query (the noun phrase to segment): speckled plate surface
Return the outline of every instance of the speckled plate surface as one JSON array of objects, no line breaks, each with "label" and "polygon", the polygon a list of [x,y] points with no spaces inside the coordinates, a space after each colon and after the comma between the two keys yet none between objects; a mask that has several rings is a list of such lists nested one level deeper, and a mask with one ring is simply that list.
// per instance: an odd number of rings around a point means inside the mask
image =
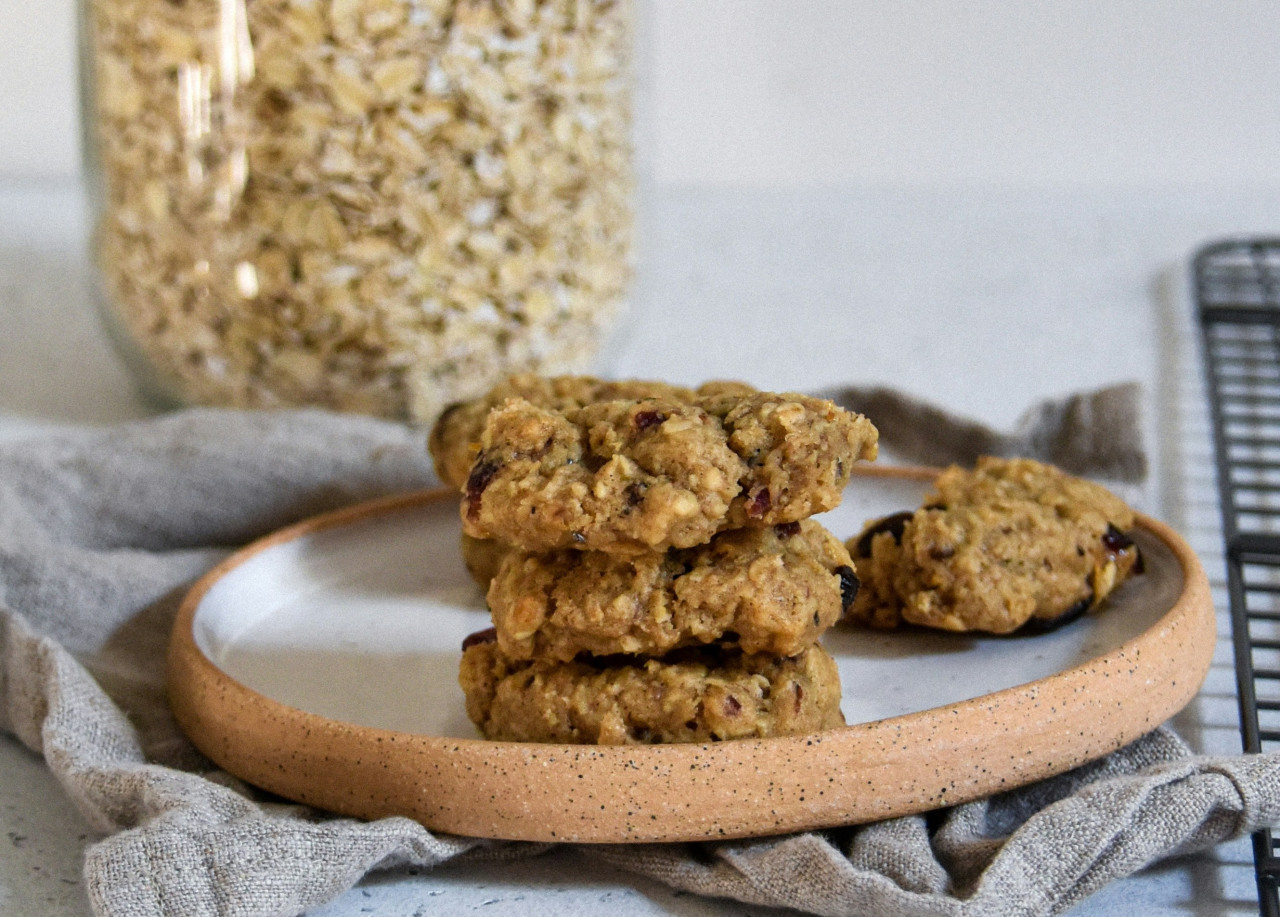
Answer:
[{"label": "speckled plate surface", "polygon": [[[169,690],[176,718],[198,746],[227,771],[285,797],[354,816],[406,815],[442,832],[498,838],[598,842],[665,841],[761,835],[869,821],[953,804],[1048,776],[1110,752],[1164,721],[1192,699],[1209,667],[1216,637],[1208,584],[1194,555],[1176,533],[1143,517],[1138,534],[1148,571],[1120,589],[1104,611],[1042,637],[994,638],[835,629],[822,640],[840,664],[847,727],[809,736],[696,745],[611,748],[490,742],[480,739],[466,717],[456,678],[462,637],[489,624],[482,597],[460,562],[456,496],[432,491],[364,504],[283,530],[238,552],[196,584],[181,608],[170,647]],[[864,519],[917,505],[926,483],[910,476],[858,478],[840,508],[822,519],[842,539],[856,533]]]}]

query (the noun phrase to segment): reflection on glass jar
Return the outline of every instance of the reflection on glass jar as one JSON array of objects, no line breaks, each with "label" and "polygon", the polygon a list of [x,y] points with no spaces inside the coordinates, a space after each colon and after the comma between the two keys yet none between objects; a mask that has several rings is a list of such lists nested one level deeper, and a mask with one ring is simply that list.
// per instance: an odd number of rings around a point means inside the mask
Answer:
[{"label": "reflection on glass jar", "polygon": [[94,217],[94,249],[102,306],[110,328],[151,392],[171,402],[263,407],[309,404],[429,422],[447,402],[478,394],[509,371],[570,372],[586,369],[621,307],[631,270],[630,8],[613,0],[82,0],[85,151]]}]

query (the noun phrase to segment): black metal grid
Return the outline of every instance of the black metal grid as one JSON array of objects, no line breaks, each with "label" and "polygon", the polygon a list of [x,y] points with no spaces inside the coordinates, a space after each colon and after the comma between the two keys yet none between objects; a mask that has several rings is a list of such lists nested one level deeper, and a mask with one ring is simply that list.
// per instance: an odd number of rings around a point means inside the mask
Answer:
[{"label": "black metal grid", "polygon": [[[1218,242],[1202,248],[1193,259],[1193,276],[1206,372],[1206,386],[1213,431],[1243,746],[1246,752],[1280,750],[1280,239],[1243,238]],[[1280,917],[1280,844],[1269,829],[1252,837],[1261,914]]]}]

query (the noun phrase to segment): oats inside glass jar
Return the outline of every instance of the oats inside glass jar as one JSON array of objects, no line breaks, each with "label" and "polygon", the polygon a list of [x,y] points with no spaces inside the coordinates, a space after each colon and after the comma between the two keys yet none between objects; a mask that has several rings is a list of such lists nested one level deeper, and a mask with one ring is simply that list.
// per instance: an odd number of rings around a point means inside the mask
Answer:
[{"label": "oats inside glass jar", "polygon": [[313,405],[430,422],[451,401],[477,396],[510,371],[575,372],[587,367],[623,305],[631,272],[633,182],[630,149],[630,4],[593,0],[85,0],[86,148],[94,213],[94,252],[104,313],[118,341],[141,363],[151,389],[176,402],[253,407]]}]

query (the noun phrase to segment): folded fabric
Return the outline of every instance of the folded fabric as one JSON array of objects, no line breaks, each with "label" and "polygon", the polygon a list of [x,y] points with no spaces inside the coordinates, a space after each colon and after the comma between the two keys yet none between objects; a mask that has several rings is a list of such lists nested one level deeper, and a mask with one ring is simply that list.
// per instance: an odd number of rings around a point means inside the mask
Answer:
[{"label": "folded fabric", "polygon": [[[420,431],[388,422],[312,411],[269,413],[193,410],[111,429],[79,431],[0,445],[0,726],[40,754],[101,838],[88,849],[84,872],[93,910],[104,917],[295,914],[332,899],[373,869],[433,865],[455,858],[505,858],[538,854],[546,846],[441,836],[403,817],[363,822],[281,802],[214,768],[177,731],[164,696],[164,652],[176,608],[185,587],[233,548],[292,521],[364,498],[429,486],[434,480]],[[824,832],[723,843],[582,847],[583,854],[689,891],[822,914],[1055,915],[1106,883],[1163,857],[1197,850],[1280,820],[1280,759],[1271,756],[1195,757],[1177,737],[1162,728],[1106,759],[1033,786],[937,813]]]},{"label": "folded fabric", "polygon": [[818,393],[873,420],[881,435],[881,442],[903,459],[928,465],[971,464],[981,455],[1031,458],[1056,465],[1069,473],[1126,482],[1142,482],[1149,470],[1142,435],[1141,386],[1128,382],[1042,401],[1023,412],[1012,431],[999,431],[899,391],[879,386],[846,386]]}]

